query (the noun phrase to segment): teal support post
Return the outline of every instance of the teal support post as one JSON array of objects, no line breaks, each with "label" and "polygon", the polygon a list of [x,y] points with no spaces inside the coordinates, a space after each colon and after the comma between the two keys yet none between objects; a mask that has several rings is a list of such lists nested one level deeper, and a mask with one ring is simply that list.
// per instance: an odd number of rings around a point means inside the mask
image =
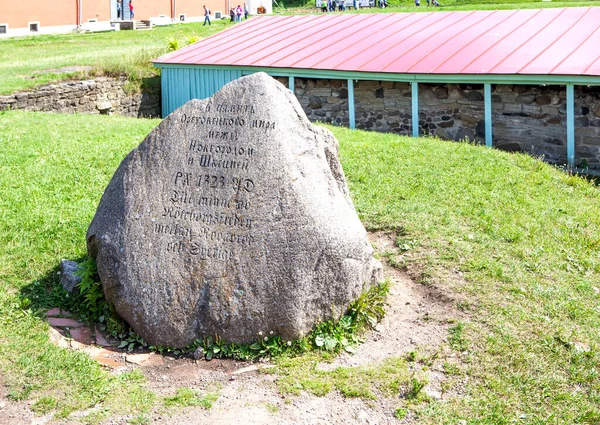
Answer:
[{"label": "teal support post", "polygon": [[567,138],[567,159],[568,167],[572,169],[575,165],[575,129],[574,106],[574,86],[571,82],[566,85],[566,100]]},{"label": "teal support post", "polygon": [[351,129],[355,129],[355,113],[354,96],[354,92],[353,79],[348,79],[348,100],[349,122],[349,128]]},{"label": "teal support post", "polygon": [[295,81],[294,76],[290,75],[288,78],[288,87],[290,91],[292,91],[293,94],[295,94]]},{"label": "teal support post", "polygon": [[485,142],[487,147],[492,147],[493,143],[492,126],[492,104],[491,87],[491,83],[484,83],[484,97],[485,119]]},{"label": "teal support post", "polygon": [[412,104],[412,137],[419,137],[419,119],[418,96],[418,82],[415,81],[411,83],[412,89],[412,94],[411,98]]}]

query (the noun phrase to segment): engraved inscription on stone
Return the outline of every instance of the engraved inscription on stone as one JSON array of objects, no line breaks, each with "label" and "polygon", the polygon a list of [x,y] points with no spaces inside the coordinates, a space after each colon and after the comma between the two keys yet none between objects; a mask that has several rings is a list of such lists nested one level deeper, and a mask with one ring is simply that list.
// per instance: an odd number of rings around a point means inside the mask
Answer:
[{"label": "engraved inscription on stone", "polygon": [[[259,184],[259,175],[253,160],[260,152],[248,142],[252,132],[275,129],[275,121],[258,118],[252,105],[211,103],[206,105],[203,115],[189,116],[183,113],[180,123],[187,125],[201,126],[201,138],[191,138],[183,143],[188,144],[185,159],[173,174],[172,183],[158,221],[154,226],[155,232],[168,234],[173,237],[164,243],[165,252],[174,255],[190,255],[202,260],[216,260],[227,261],[233,258],[236,247],[250,246],[256,241],[252,233],[253,221],[253,211],[250,197]],[[235,116],[216,117],[210,115],[214,111]],[[248,126],[245,132],[233,131],[231,127],[243,129]],[[190,227],[190,223],[203,225]]]}]

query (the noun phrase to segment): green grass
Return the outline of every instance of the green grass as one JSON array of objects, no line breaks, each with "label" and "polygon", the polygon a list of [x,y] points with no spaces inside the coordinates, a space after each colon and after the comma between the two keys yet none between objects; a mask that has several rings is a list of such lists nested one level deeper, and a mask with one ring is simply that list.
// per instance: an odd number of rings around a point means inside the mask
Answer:
[{"label": "green grass", "polygon": [[[59,291],[56,276],[58,262],[63,258],[81,258],[85,253],[84,234],[105,186],[126,151],[136,145],[158,121],[114,119],[99,120],[84,116],[0,113],[0,235],[0,374],[10,389],[9,398],[16,400],[32,398],[36,401],[36,411],[44,412],[52,407],[61,418],[73,411],[92,407],[126,384],[112,377],[84,354],[70,352],[54,346],[48,342],[47,326],[37,309],[51,306]],[[23,297],[24,293],[30,294],[31,301]]]},{"label": "green grass", "polygon": [[[456,325],[449,336],[451,346],[463,355],[463,372],[470,380],[467,396],[443,405],[432,405],[428,415],[454,420],[463,419],[475,423],[576,423],[586,423],[583,418],[597,418],[600,413],[600,344],[599,329],[600,225],[598,188],[580,177],[571,176],[526,155],[512,155],[476,146],[425,139],[416,140],[335,129],[336,136],[342,141],[341,158],[359,214],[369,228],[398,229],[401,238],[418,241],[410,256],[404,256],[404,265],[425,284],[446,286],[465,295],[472,306],[473,320],[469,323]],[[459,271],[465,278],[456,278]]]},{"label": "green grass", "polygon": [[347,397],[358,397],[370,400],[375,400],[383,396],[397,396],[403,394],[406,398],[411,392],[411,377],[405,359],[395,358],[386,359],[383,363],[354,368],[338,367],[331,371],[325,371],[317,368],[318,364],[323,361],[323,357],[313,354],[308,354],[301,357],[293,358],[282,358],[277,361],[279,378],[277,382],[279,390],[284,394],[293,394],[298,395],[303,391],[319,396],[323,396],[335,389]]},{"label": "green grass", "polygon": [[179,24],[154,28],[149,31],[123,31],[100,33],[90,33],[55,35],[46,35],[5,39],[0,39],[0,95],[33,88],[38,85],[54,82],[64,79],[79,79],[87,77],[89,73],[73,73],[61,74],[49,71],[72,66],[90,66],[98,68],[91,72],[91,76],[106,74],[128,74],[132,80],[139,81],[157,75],[158,71],[149,61],[167,52],[170,40],[177,39],[180,45],[185,45],[191,37],[204,38],[222,30],[228,26],[227,20],[215,20],[212,25],[203,27],[201,23]]},{"label": "green grass", "polygon": [[[0,39],[0,95],[31,89],[36,86],[68,79],[82,79],[102,75],[127,75],[132,82],[131,89],[136,91],[145,84],[153,84],[152,78],[159,74],[159,70],[153,67],[150,60],[166,53],[168,47],[184,46],[193,38],[204,38],[233,25],[225,19],[213,21],[212,25],[204,27],[199,23],[179,24],[154,28],[150,31],[127,31],[57,35],[46,35],[5,39]],[[384,10],[376,8],[345,12],[349,13],[388,13],[393,12],[516,9],[555,7],[568,7],[600,5],[600,0],[551,2],[511,0],[442,0],[442,8],[428,8],[422,0],[422,7],[416,8],[412,0],[389,0],[390,7]],[[314,7],[314,2],[285,2],[285,8],[274,8],[278,14],[291,15],[310,13],[321,13]],[[93,66],[94,70],[59,73],[57,69],[74,66]]]},{"label": "green grass", "polygon": [[[311,357],[279,364],[279,386],[283,392],[306,391],[321,395],[336,390],[349,397],[378,398],[391,394],[404,400],[398,412],[408,409],[424,423],[504,424],[516,422],[524,424],[598,423],[600,416],[600,310],[600,238],[599,189],[580,177],[572,176],[528,156],[509,154],[473,145],[332,128],[340,142],[340,155],[359,215],[367,227],[395,232],[403,254],[396,261],[422,283],[460,294],[467,318],[451,326],[447,345],[455,356],[438,359],[448,378],[445,391],[463,394],[440,403],[420,398],[424,376],[413,376],[414,368],[401,359],[359,369],[317,370]],[[103,407],[95,413],[97,419],[125,410],[139,423],[147,423],[161,402],[143,387],[143,377],[134,374],[123,378],[110,375],[84,355],[51,346],[40,310],[53,307],[60,294],[56,273],[61,258],[82,258],[85,254],[85,234],[102,192],[120,161],[159,121],[97,116],[64,115],[0,112],[0,309],[0,375],[11,399],[31,401],[33,410],[66,418],[72,411]],[[422,353],[412,353],[409,359],[424,370],[432,361],[421,361]]]},{"label": "green grass", "polygon": [[188,388],[181,388],[177,390],[175,395],[166,397],[164,399],[164,406],[168,408],[179,407],[200,406],[206,409],[210,409],[215,401],[219,398],[216,393],[210,393],[202,394],[200,391]]}]

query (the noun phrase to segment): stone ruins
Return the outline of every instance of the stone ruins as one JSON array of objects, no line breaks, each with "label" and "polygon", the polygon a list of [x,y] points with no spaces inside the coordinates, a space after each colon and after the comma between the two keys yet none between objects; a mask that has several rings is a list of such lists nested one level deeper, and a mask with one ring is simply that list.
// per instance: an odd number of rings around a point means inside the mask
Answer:
[{"label": "stone ruins", "polygon": [[150,345],[183,347],[204,336],[217,335],[229,342],[252,342],[260,332],[276,334],[287,340],[304,336],[318,322],[343,313],[350,302],[369,286],[382,279],[381,264],[375,259],[365,231],[354,209],[337,155],[338,143],[330,132],[311,124],[293,94],[281,84],[262,72],[229,83],[211,98],[191,101],[171,114],[136,148],[123,160],[105,191],[87,234],[88,253],[95,259],[106,297],[119,314]]}]

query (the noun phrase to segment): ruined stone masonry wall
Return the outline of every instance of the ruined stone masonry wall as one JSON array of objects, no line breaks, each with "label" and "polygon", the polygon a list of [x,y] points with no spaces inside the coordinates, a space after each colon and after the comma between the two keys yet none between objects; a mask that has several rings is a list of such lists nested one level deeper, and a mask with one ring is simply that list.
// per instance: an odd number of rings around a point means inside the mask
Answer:
[{"label": "ruined stone masonry wall", "polygon": [[[510,151],[520,151],[543,157],[548,162],[556,164],[566,164],[566,89],[562,86],[492,85],[493,146]],[[484,144],[485,134],[483,85],[431,84],[419,84],[419,133],[425,135],[431,135],[450,140],[467,139]],[[357,81],[354,88],[356,128],[407,135],[412,134],[411,89],[409,83],[380,81]],[[317,80],[296,78],[295,83],[295,93],[310,120],[343,125],[348,125],[348,115],[347,84],[345,80]],[[576,165],[600,170],[600,87],[575,86],[575,149]],[[280,78],[281,83],[287,84],[287,78]]]},{"label": "ruined stone masonry wall", "polygon": [[0,110],[9,110],[39,111],[64,113],[110,114],[134,117],[160,117],[161,113],[160,102],[160,91],[158,87],[154,92],[130,93],[124,88],[127,83],[126,79],[104,78],[99,78],[94,80],[78,81],[73,81],[36,87],[32,92],[23,92],[6,96],[0,96]]}]

